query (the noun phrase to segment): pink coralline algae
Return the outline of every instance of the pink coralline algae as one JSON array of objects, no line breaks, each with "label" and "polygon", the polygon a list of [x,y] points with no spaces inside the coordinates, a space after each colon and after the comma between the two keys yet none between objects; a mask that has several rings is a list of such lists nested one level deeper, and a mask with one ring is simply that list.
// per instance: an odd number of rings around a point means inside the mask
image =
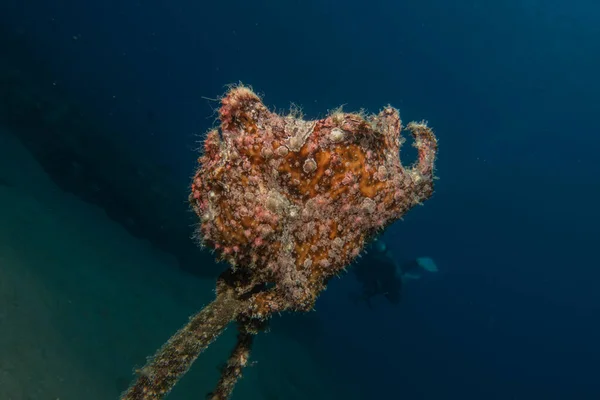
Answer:
[{"label": "pink coralline algae", "polygon": [[293,115],[282,116],[268,110],[259,97],[246,86],[232,88],[223,98],[220,113],[221,126],[207,134],[202,155],[191,186],[190,202],[200,221],[197,235],[202,245],[214,249],[220,258],[230,263],[231,267],[217,281],[217,298],[170,339],[140,372],[138,378],[121,399],[160,399],[168,392],[202,350],[216,338],[230,321],[237,321],[240,331],[237,344],[211,397],[215,400],[228,398],[247,361],[253,337],[273,314],[288,310],[309,311],[330,277],[338,274],[358,256],[367,242],[414,206],[423,202],[433,194],[433,176],[437,142],[432,130],[424,123],[410,123],[407,127],[412,134],[419,158],[411,168],[402,167],[399,156],[402,127],[398,111],[389,106],[376,115],[368,116],[337,111],[322,120],[306,121]]}]

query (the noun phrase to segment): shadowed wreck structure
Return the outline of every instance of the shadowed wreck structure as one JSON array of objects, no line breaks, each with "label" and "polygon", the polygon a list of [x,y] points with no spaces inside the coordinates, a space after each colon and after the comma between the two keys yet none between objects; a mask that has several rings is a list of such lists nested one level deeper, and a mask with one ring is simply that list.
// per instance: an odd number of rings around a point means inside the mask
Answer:
[{"label": "shadowed wreck structure", "polygon": [[[187,193],[173,172],[161,167],[158,161],[148,162],[143,153],[132,150],[131,144],[122,139],[130,132],[140,128],[134,125],[120,126],[117,131],[106,128],[103,118],[80,103],[73,93],[54,84],[50,67],[34,56],[34,52],[26,39],[0,26],[0,43],[7,57],[0,58],[0,125],[7,127],[27,148],[57,185],[63,190],[103,209],[109,218],[120,224],[133,236],[147,240],[156,248],[174,256],[180,268],[197,276],[213,279],[223,270],[223,266],[214,264],[213,259],[208,252],[203,252],[191,241],[193,217],[186,204]],[[9,186],[0,176],[0,185]]]},{"label": "shadowed wreck structure", "polygon": [[428,199],[433,192],[434,164],[437,151],[437,141],[431,129],[424,123],[411,123],[407,125],[419,154],[416,164],[405,169],[400,162],[399,150],[404,140],[401,135],[402,125],[398,111],[389,105],[376,115],[368,116],[338,111],[321,120],[306,121],[294,115],[282,116],[269,111],[258,96],[247,87],[241,86],[231,89],[222,100],[220,111],[221,129],[208,132],[200,165],[192,181],[190,202],[199,219],[198,238],[202,245],[214,249],[220,258],[232,266],[217,279],[216,299],[196,315],[161,348],[138,373],[137,379],[122,396],[122,400],[161,399],[168,393],[197,357],[233,321],[237,322],[239,333],[237,343],[222,371],[217,387],[209,396],[212,400],[228,399],[248,360],[253,338],[276,312],[310,310],[330,278],[339,274],[359,255],[366,243],[412,208]]}]

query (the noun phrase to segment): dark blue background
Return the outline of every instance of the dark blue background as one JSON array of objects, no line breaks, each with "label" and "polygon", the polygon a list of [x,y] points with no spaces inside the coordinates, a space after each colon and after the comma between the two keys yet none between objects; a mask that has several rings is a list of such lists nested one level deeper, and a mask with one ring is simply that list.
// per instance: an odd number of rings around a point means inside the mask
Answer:
[{"label": "dark blue background", "polygon": [[470,0],[370,1],[314,0],[201,2],[189,0],[138,1],[4,0],[0,5],[0,21],[29,40],[38,58],[48,64],[52,83],[75,94],[83,106],[109,128],[129,129],[131,145],[173,168],[184,185],[194,166],[196,141],[214,122],[216,104],[201,97],[217,97],[225,91],[224,85],[241,81],[254,87],[272,108],[288,109],[290,101],[302,106],[308,117],[318,117],[343,103],[348,111],[363,107],[372,112],[389,103],[400,108],[404,121],[427,119],[439,137],[438,183],[435,197],[390,229],[387,235],[399,257],[432,256],[442,272],[410,287],[406,302],[396,309],[383,304],[374,311],[352,307],[342,293],[347,281],[335,281],[319,303],[319,315],[326,320],[328,343],[324,357],[339,358],[339,369],[360,386],[364,398],[441,399],[600,399],[600,324],[599,263],[596,252],[599,245],[600,164],[597,160],[600,105],[600,4],[590,0],[521,0],[485,1]]}]

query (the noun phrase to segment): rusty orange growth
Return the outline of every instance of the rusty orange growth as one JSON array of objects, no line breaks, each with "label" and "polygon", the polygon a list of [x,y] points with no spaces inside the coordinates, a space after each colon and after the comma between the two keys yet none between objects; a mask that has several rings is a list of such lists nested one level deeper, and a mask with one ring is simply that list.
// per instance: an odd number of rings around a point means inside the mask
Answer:
[{"label": "rusty orange growth", "polygon": [[322,120],[308,121],[289,115],[283,116],[270,112],[255,93],[246,87],[238,87],[229,91],[223,99],[220,111],[221,129],[209,132],[193,183],[190,198],[194,209],[200,218],[199,237],[236,268],[248,271],[250,278],[244,288],[270,283],[275,288],[256,297],[256,307],[264,309],[259,314],[280,308],[309,309],[329,278],[344,269],[362,250],[366,241],[415,205],[427,199],[433,193],[433,171],[437,145],[433,132],[423,123],[412,123],[408,125],[419,153],[419,160],[413,167],[405,168],[400,164],[399,150],[402,143],[400,118],[397,109],[388,106],[377,115],[366,117],[361,115],[337,112]]}]

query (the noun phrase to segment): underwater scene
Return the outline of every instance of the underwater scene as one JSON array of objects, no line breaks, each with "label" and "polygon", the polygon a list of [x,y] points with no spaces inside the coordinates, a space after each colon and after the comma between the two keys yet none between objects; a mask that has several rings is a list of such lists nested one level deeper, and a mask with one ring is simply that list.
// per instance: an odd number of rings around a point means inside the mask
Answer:
[{"label": "underwater scene", "polygon": [[589,0],[406,0],[272,0],[215,2],[180,0],[1,0],[0,17],[0,400],[322,400],[488,400],[600,400],[600,127],[600,3]]}]

